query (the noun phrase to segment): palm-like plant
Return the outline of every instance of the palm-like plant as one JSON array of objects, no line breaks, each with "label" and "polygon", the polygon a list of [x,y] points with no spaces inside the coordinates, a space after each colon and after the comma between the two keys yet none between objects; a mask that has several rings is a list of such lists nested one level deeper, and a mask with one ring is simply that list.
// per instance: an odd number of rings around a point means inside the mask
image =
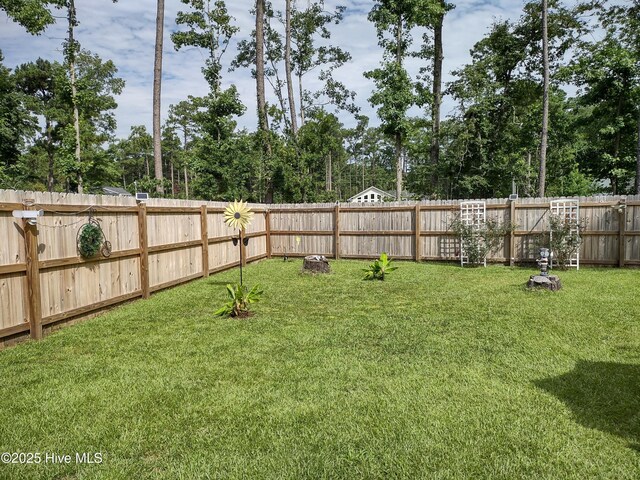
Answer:
[{"label": "palm-like plant", "polygon": [[263,291],[256,284],[250,291],[247,286],[237,284],[234,286],[228,283],[226,287],[230,299],[224,306],[217,310],[214,314],[218,316],[225,316],[238,317],[247,316],[249,312],[249,305],[259,301]]},{"label": "palm-like plant", "polygon": [[377,260],[370,264],[369,268],[363,270],[365,274],[363,279],[368,280],[378,279],[379,280],[385,280],[385,275],[397,269],[398,267],[391,266],[391,261],[388,257],[386,253],[383,252]]}]

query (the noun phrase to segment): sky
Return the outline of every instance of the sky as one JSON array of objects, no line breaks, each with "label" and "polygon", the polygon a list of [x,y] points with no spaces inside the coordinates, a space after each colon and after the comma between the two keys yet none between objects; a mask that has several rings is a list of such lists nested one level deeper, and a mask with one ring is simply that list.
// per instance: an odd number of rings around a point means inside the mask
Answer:
[{"label": "sky", "polygon": [[[153,68],[156,10],[156,0],[121,0],[115,4],[110,0],[76,0],[77,16],[80,23],[75,35],[83,48],[97,54],[104,60],[111,59],[118,68],[118,76],[127,81],[122,94],[117,97],[118,107],[115,113],[118,125],[116,137],[127,137],[133,125],[145,125],[151,133]],[[374,26],[366,19],[373,2],[362,0],[325,0],[326,9],[331,9],[338,5],[347,6],[342,24],[332,26],[332,43],[350,52],[353,60],[336,71],[335,77],[357,93],[356,102],[362,114],[370,116],[372,126],[378,123],[375,110],[368,102],[374,84],[362,75],[365,71],[377,68],[382,57]],[[444,61],[443,66],[444,82],[452,80],[452,71],[470,62],[470,48],[487,33],[493,21],[504,19],[518,19],[524,5],[524,0],[453,0],[455,7],[445,18],[443,29]],[[178,28],[175,23],[176,13],[185,6],[177,0],[166,0],[162,92],[162,118],[166,119],[169,106],[185,99],[188,95],[201,96],[209,91],[201,73],[206,54],[196,49],[175,50],[169,36]],[[0,11],[0,49],[5,57],[4,65],[11,68],[41,58],[62,61],[62,43],[66,34],[64,12],[59,12],[60,19],[39,36],[32,36]],[[247,68],[227,72],[226,66],[223,71],[223,89],[234,83],[247,110],[238,120],[238,127],[255,131],[256,115],[255,82]],[[227,7],[239,31],[223,60],[228,67],[235,53],[235,43],[250,36],[255,21],[250,12],[254,2],[250,0],[228,0]],[[356,124],[352,114],[342,113],[338,115],[347,128]],[[445,116],[455,108],[453,101],[445,96],[442,111]],[[420,66],[417,59],[407,63],[408,70],[415,73]],[[284,8],[284,0],[271,0],[276,10]],[[268,101],[275,103],[274,95],[269,91]],[[419,115],[421,111],[414,109],[410,114]]]}]

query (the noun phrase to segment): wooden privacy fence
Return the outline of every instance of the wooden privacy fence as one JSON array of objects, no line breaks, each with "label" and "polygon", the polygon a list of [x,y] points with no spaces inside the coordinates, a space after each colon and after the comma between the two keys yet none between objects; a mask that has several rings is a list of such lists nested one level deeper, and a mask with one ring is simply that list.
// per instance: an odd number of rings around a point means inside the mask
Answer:
[{"label": "wooden privacy fence", "polygon": [[[338,258],[374,258],[384,251],[394,258],[421,261],[459,260],[460,247],[458,239],[450,227],[459,213],[461,200],[409,203],[365,204],[269,205],[270,247],[272,256],[303,256],[313,253]],[[640,196],[607,197],[580,197],[580,216],[586,227],[580,252],[580,263],[590,265],[640,265]],[[548,232],[549,198],[528,198],[512,201],[505,199],[486,199],[487,218],[516,225],[515,230],[506,237],[497,252],[490,257],[489,261],[513,264],[532,262],[537,257],[541,234]]]},{"label": "wooden privacy fence", "polygon": [[[41,338],[43,328],[139,297],[146,298],[153,292],[238,265],[241,256],[244,263],[267,257],[267,229],[266,208],[261,205],[252,205],[255,216],[245,235],[251,239],[247,247],[234,247],[232,239],[239,234],[222,222],[225,203],[151,199],[139,205],[132,197],[119,197],[10,191],[0,191],[0,341],[29,334],[33,338]],[[90,214],[99,221],[107,239],[112,243],[112,253],[108,258],[98,257],[86,260],[79,257],[77,251],[77,231],[88,220]],[[12,210],[44,210],[45,215],[37,220],[36,227],[12,216]]]},{"label": "wooden privacy fence", "polygon": [[[321,254],[335,258],[373,258],[384,252],[397,259],[424,260],[459,260],[459,242],[450,227],[459,210],[459,201],[434,201],[414,203],[370,204],[322,204],[252,205],[255,218],[244,235],[252,240],[241,252],[231,243],[236,232],[224,225],[222,212],[226,203],[153,199],[138,204],[133,198],[67,194],[57,194],[0,190],[0,343],[28,334],[39,339],[43,329],[137,297],[147,298],[152,292],[236,266],[241,261],[248,262],[274,256],[299,256]],[[640,265],[640,196],[610,197],[580,198],[580,215],[586,226],[581,247],[581,265]],[[549,199],[487,200],[487,217],[516,224],[516,230],[507,236],[498,252],[488,260],[511,264],[534,261],[540,236],[548,229]],[[107,238],[113,245],[109,258],[81,259],[77,253],[77,231],[88,219],[90,213],[99,220]],[[12,216],[12,210],[45,210],[34,227]]]}]

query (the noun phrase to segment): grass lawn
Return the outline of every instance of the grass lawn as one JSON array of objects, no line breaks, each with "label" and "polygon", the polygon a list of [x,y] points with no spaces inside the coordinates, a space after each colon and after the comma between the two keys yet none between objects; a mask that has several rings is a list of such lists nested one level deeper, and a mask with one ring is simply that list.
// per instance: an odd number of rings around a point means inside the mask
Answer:
[{"label": "grass lawn", "polygon": [[[596,269],[560,272],[564,289],[556,293],[527,291],[523,285],[534,270],[500,267],[465,269],[450,265],[404,263],[383,282],[360,281],[365,262],[347,261],[331,262],[333,274],[322,276],[300,275],[301,261],[270,260],[249,266],[244,273],[248,285],[262,284],[265,299],[254,306],[256,316],[240,320],[212,317],[225,297],[225,283],[238,281],[238,270],[226,272],[125,305],[97,318],[61,330],[43,340],[0,351],[0,452],[41,452],[40,465],[0,465],[0,478],[141,479],[151,478],[342,479],[375,478],[640,479],[640,270]],[[102,453],[102,464],[76,464],[75,452]],[[71,464],[45,464],[45,452],[72,455]]]}]

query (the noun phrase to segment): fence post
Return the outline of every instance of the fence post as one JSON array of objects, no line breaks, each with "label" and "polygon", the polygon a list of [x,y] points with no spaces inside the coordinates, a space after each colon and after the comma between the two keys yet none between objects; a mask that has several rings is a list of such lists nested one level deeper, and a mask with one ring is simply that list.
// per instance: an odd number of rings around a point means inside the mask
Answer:
[{"label": "fence post", "polygon": [[515,200],[510,200],[510,215],[509,220],[511,228],[509,234],[509,266],[513,267],[515,264],[515,237],[514,230],[516,225],[515,220],[515,211],[516,213],[515,204]]},{"label": "fence post", "polygon": [[[38,252],[38,236],[37,225],[30,225],[27,220],[23,220],[26,260],[26,277],[28,289],[28,295],[30,326],[30,338],[38,340],[42,338],[42,316],[41,295]],[[32,210],[34,207],[25,205],[26,209]]]},{"label": "fence post", "polygon": [[138,220],[139,236],[140,258],[140,277],[142,293],[142,297],[146,299],[150,297],[149,272],[148,249],[147,222],[147,217],[146,204],[143,202],[138,202]]},{"label": "fence post", "polygon": [[618,266],[623,268],[625,264],[626,246],[626,240],[625,236],[626,230],[626,204],[621,202],[618,209],[619,230],[618,234],[619,238],[619,251]]},{"label": "fence post", "polygon": [[203,277],[209,277],[209,259],[208,236],[208,223],[207,206],[202,204],[200,213],[201,227],[202,254]]},{"label": "fence post", "polygon": [[421,259],[421,216],[420,203],[418,202],[415,207],[415,217],[414,221],[415,225],[414,224],[415,234],[415,261],[420,263]]},{"label": "fence post", "polygon": [[271,228],[270,223],[270,213],[267,209],[265,212],[265,219],[266,241],[266,254],[268,259],[272,258],[271,257],[271,239],[270,232]]},{"label": "fence post", "polygon": [[340,208],[339,203],[336,203],[334,211],[334,256],[336,260],[340,258]]}]

